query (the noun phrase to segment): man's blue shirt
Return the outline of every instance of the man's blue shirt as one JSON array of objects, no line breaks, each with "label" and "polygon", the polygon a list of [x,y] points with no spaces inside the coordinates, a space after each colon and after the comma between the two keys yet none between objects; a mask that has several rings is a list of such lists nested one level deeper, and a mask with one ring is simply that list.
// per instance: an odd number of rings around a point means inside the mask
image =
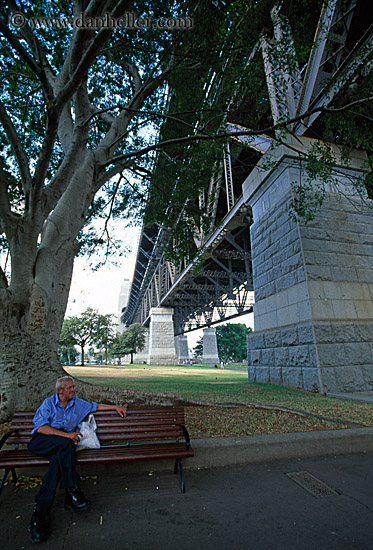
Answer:
[{"label": "man's blue shirt", "polygon": [[97,410],[97,403],[94,402],[90,403],[75,396],[68,402],[66,409],[63,408],[58,399],[58,394],[54,394],[46,399],[37,410],[33,420],[35,427],[32,431],[33,434],[37,429],[44,425],[50,426],[54,428],[63,430],[70,433],[74,431],[76,427],[86,415]]}]

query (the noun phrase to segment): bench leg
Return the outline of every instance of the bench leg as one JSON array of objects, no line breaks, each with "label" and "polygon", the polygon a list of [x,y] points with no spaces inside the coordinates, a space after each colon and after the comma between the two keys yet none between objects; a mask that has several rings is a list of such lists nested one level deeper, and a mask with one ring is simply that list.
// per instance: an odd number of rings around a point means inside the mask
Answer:
[{"label": "bench leg", "polygon": [[17,482],[17,477],[16,472],[14,468],[5,468],[5,472],[2,479],[0,486],[0,496],[2,491],[2,490],[6,482],[6,480],[10,472],[12,473],[12,482],[15,483]]},{"label": "bench leg", "polygon": [[181,486],[181,492],[184,493],[185,493],[185,485],[184,474],[183,470],[182,459],[176,459],[175,463],[174,472],[176,474],[178,470],[178,468],[180,468]]}]

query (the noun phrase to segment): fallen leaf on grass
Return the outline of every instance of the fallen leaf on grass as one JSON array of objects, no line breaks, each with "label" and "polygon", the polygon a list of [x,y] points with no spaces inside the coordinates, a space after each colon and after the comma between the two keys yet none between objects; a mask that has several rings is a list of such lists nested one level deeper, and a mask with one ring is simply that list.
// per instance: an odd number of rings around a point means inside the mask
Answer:
[{"label": "fallen leaf on grass", "polygon": [[[225,437],[283,433],[335,429],[336,425],[332,423],[315,418],[307,418],[294,414],[277,410],[255,409],[244,407],[200,406],[186,407],[186,424],[191,438]],[[339,424],[338,428],[347,427]]]}]

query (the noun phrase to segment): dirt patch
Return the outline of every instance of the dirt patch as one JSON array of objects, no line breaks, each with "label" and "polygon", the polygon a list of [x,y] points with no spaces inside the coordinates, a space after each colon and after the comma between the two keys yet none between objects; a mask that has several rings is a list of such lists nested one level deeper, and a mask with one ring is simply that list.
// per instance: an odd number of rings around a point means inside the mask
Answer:
[{"label": "dirt patch", "polygon": [[327,430],[334,429],[344,429],[349,426],[342,424],[337,425],[322,419],[301,417],[294,414],[276,410],[251,409],[239,407],[203,406],[199,407],[186,407],[186,425],[192,439],[219,437],[236,437],[252,435],[273,434]]}]

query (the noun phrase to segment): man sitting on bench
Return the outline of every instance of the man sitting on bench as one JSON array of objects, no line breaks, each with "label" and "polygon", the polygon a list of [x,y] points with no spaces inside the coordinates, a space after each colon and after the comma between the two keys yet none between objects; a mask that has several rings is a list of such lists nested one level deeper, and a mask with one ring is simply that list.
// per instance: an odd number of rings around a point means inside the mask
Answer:
[{"label": "man sitting on bench", "polygon": [[28,446],[29,450],[36,455],[49,457],[49,468],[43,479],[42,485],[35,498],[35,504],[29,528],[32,542],[40,542],[48,539],[49,521],[49,516],[58,483],[60,480],[60,487],[66,489],[65,504],[65,509],[80,511],[88,509],[90,503],[85,497],[79,486],[79,477],[75,468],[75,446],[82,435],[76,430],[78,424],[91,412],[106,410],[116,410],[121,417],[126,417],[126,409],[120,406],[98,405],[94,402],[90,403],[76,397],[73,379],[69,375],[58,379],[56,383],[56,394],[46,399],[37,410],[33,420],[35,427],[32,432],[33,436]]}]

